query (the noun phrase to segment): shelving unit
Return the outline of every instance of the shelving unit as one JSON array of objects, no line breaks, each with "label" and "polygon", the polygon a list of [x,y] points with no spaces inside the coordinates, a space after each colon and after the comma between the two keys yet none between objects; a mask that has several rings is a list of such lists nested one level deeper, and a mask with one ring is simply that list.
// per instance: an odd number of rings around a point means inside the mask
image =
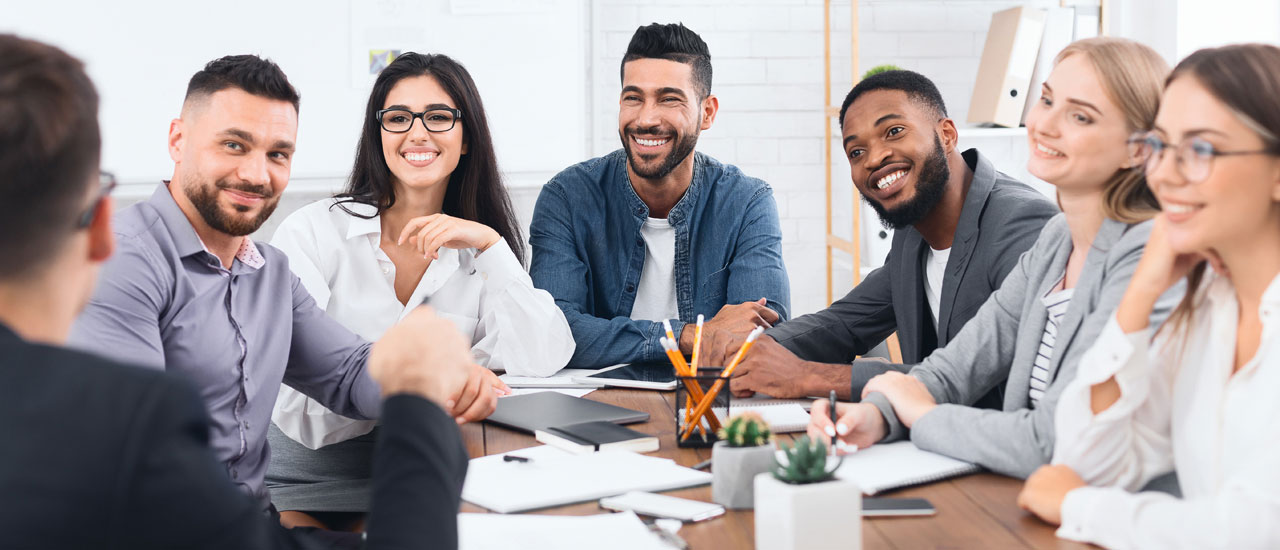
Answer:
[{"label": "shelving unit", "polygon": [[[824,0],[823,23],[824,43],[824,155],[826,208],[825,215],[826,300],[829,305],[833,300],[833,251],[838,250],[850,255],[852,266],[861,267],[861,244],[859,195],[856,189],[852,189],[852,227],[851,238],[847,240],[833,233],[832,152],[833,140],[832,121],[838,118],[840,107],[832,104],[831,90],[832,84],[831,53],[831,0]],[[858,78],[859,73],[858,27],[858,0],[850,0],[851,24],[850,28],[851,44],[851,78]],[[851,269],[854,286],[861,282],[860,268]]]}]

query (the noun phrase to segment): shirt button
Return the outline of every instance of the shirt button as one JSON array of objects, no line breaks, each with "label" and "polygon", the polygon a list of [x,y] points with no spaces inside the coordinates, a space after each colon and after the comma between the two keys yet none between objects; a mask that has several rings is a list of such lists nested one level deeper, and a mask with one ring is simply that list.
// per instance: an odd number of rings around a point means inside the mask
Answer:
[{"label": "shirt button", "polygon": [[642,247],[644,244],[643,240],[641,239],[637,239],[636,244],[638,247]]},{"label": "shirt button", "polygon": [[236,470],[232,470],[231,472],[231,476],[233,480],[238,479],[238,473]]},{"label": "shirt button", "polygon": [[626,286],[626,291],[629,292],[633,292],[635,289],[634,285],[630,285],[630,284]]},{"label": "shirt button", "polygon": [[389,274],[390,273],[390,269],[388,268],[383,268],[382,272],[385,274]]},{"label": "shirt button", "polygon": [[249,424],[247,421],[243,421],[243,426],[246,430],[249,429]]}]

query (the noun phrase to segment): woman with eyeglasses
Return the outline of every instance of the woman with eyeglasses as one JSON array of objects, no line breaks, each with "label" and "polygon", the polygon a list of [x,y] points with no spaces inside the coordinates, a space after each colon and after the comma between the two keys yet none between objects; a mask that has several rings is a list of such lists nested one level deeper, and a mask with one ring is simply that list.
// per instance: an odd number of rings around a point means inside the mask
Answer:
[{"label": "woman with eyeglasses", "polygon": [[[1054,446],[1054,409],[1063,388],[1072,380],[1083,355],[1117,306],[1140,257],[1158,206],[1125,146],[1132,132],[1150,127],[1157,113],[1160,91],[1169,67],[1155,51],[1134,41],[1116,38],[1093,38],[1072,43],[1058,54],[1039,101],[1028,113],[1026,122],[1030,155],[1028,171],[1055,186],[1062,213],[1048,221],[1032,247],[956,337],[907,373],[891,372],[872,378],[863,389],[863,402],[839,406],[841,417],[833,427],[821,400],[814,407],[808,432],[814,437],[837,436],[859,447],[897,438],[909,438],[917,447],[974,463],[1007,476],[1026,477],[1051,459]],[[996,386],[1005,389],[1002,410],[979,409],[972,404]],[[1166,297],[1151,315],[1159,323],[1176,302],[1177,294]]]},{"label": "woman with eyeglasses", "polygon": [[[1135,140],[1135,153],[1143,159],[1148,182],[1163,207],[1145,252],[1115,315],[1086,356],[1077,379],[1065,390],[1057,412],[1058,446],[1054,462],[1030,477],[1019,500],[1022,506],[1060,527],[1058,536],[1117,548],[1280,548],[1280,107],[1280,48],[1270,45],[1238,45],[1198,51],[1179,63],[1168,80],[1154,130]],[[1146,321],[1156,294],[1185,279],[1188,293],[1165,325],[1155,330]],[[1172,468],[1177,472],[1183,496],[1128,492]]]},{"label": "woman with eyeglasses", "polygon": [[[535,288],[523,265],[525,245],[500,174],[480,94],[466,68],[447,56],[406,53],[396,58],[376,79],[367,106],[353,169],[346,189],[336,197],[307,205],[288,217],[275,232],[271,243],[288,254],[292,269],[326,313],[366,339],[374,340],[427,298],[437,314],[450,320],[472,345],[476,366],[467,390],[449,403],[459,423],[481,420],[493,411],[497,396],[511,391],[491,372],[496,369],[523,376],[547,376],[565,366],[575,347],[567,321],[549,293]],[[269,437],[273,457],[266,478],[285,525],[310,525],[342,530],[359,529],[367,507],[370,460],[375,439],[374,422],[348,419],[329,411],[310,398],[287,386],[281,388]]]}]

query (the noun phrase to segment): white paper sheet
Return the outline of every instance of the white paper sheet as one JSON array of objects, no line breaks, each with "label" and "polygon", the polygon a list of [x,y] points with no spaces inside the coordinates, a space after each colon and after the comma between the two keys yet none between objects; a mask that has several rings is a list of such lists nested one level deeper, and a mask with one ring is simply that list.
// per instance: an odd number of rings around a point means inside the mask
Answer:
[{"label": "white paper sheet", "polygon": [[458,514],[459,550],[597,550],[606,546],[609,550],[670,550],[632,511],[588,516],[513,515],[489,514]]}]

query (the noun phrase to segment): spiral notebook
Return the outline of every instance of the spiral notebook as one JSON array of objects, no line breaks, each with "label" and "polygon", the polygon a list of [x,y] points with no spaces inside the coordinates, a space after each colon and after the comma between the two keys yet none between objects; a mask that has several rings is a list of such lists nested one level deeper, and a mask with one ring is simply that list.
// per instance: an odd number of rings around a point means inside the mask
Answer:
[{"label": "spiral notebook", "polygon": [[929,483],[978,472],[982,469],[977,465],[919,449],[910,440],[875,445],[846,456],[841,466],[836,471],[836,477],[852,481],[858,485],[865,495],[874,495],[888,490]]},{"label": "spiral notebook", "polygon": [[[769,426],[772,433],[783,433],[802,432],[806,430],[809,422],[809,414],[801,403],[808,403],[808,400],[765,400],[753,402],[742,400],[745,404],[741,404],[737,401],[731,401],[730,406],[732,414],[727,416],[724,408],[715,406],[711,409],[721,422],[727,421],[727,417],[749,411],[759,414]],[[683,415],[683,407],[679,412]]]}]

